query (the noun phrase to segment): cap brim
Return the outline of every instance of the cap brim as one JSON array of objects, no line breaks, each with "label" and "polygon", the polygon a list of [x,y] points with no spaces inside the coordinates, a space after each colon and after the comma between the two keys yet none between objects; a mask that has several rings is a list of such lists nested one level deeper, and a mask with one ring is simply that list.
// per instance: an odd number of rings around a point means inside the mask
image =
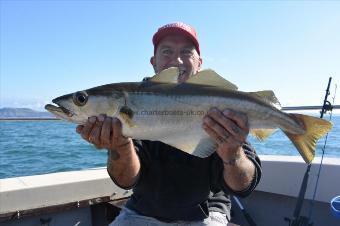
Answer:
[{"label": "cap brim", "polygon": [[186,30],[179,27],[167,27],[169,28],[165,28],[159,31],[154,35],[152,40],[155,48],[163,38],[169,35],[174,34],[180,34],[184,35],[190,39],[193,43],[199,55],[200,53],[199,44],[197,39],[191,33]]}]

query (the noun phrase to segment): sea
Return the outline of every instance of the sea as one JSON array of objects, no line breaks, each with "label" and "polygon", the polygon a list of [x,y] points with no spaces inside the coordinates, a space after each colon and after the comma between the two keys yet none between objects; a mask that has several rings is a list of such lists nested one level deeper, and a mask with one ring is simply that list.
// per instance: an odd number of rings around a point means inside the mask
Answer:
[{"label": "sea", "polygon": [[[81,170],[99,167],[105,167],[107,159],[107,151],[97,149],[92,145],[84,141],[75,131],[75,125],[64,121],[56,120],[36,120],[32,121],[0,121],[0,179],[15,177],[44,174],[59,172]],[[298,152],[286,136],[279,130],[263,142],[261,142],[250,136],[249,140],[255,148],[258,154],[263,155],[278,155],[299,156]],[[340,115],[335,115],[331,116],[325,115],[324,119],[331,120],[333,124],[333,129],[317,143],[316,156],[320,157],[324,151],[324,157],[337,158],[340,162]],[[327,139],[325,150],[323,148]]]}]

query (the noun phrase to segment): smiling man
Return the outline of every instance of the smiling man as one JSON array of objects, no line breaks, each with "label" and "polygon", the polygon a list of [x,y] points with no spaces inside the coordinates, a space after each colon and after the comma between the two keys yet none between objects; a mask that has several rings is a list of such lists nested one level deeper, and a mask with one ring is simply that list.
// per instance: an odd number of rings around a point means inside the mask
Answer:
[{"label": "smiling man", "polygon": [[[133,194],[119,215],[111,225],[226,225],[230,219],[230,194],[241,196],[247,196],[252,192],[260,180],[261,172],[260,161],[255,152],[246,141],[249,131],[247,116],[241,113],[225,109],[212,108],[202,121],[202,127],[217,144],[216,152],[207,158],[196,157],[161,142],[144,140],[133,140],[122,135],[122,129],[120,121],[116,118],[107,117],[103,115],[89,118],[86,124],[77,127],[77,131],[86,140],[101,148],[109,149],[109,155],[107,165],[108,172],[115,184],[125,189],[133,189]],[[156,73],[171,67],[179,67],[178,83],[184,82],[200,70],[202,63],[199,44],[196,32],[194,28],[183,23],[172,23],[159,28],[153,37],[154,55],[150,61]]]},{"label": "smiling man", "polygon": [[160,28],[153,38],[154,50],[154,55],[150,61],[153,66],[156,73],[158,73],[165,69],[172,67],[178,67],[180,71],[180,74],[178,78],[178,82],[184,82],[191,76],[197,73],[201,66],[202,62],[199,51],[199,44],[196,37],[196,33],[194,29],[187,25],[182,23],[175,23],[173,24],[166,25]]}]

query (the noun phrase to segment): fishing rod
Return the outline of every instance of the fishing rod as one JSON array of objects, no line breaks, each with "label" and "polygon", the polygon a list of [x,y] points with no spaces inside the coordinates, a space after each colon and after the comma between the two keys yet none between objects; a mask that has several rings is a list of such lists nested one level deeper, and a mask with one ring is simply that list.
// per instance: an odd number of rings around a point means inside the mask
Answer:
[{"label": "fishing rod", "polygon": [[[301,185],[297,202],[295,208],[293,216],[293,219],[288,218],[284,218],[285,221],[288,221],[289,225],[290,226],[312,226],[313,224],[310,220],[312,214],[312,210],[314,202],[320,174],[322,166],[324,153],[326,148],[327,138],[328,134],[327,133],[323,149],[322,157],[321,160],[318,173],[317,180],[315,187],[313,198],[310,209],[309,215],[308,217],[300,215],[305,195],[307,188],[308,181],[310,172],[311,164],[312,163],[308,164],[306,171],[304,175],[303,180]],[[330,87],[332,79],[332,77],[330,77],[328,83],[325,96],[324,99],[322,108],[320,112],[320,118],[323,118],[324,114],[328,111],[332,112],[333,108],[334,108],[332,104],[328,101],[328,97],[330,94]],[[335,95],[334,93],[333,104],[334,104],[335,99]],[[292,109],[295,110],[299,110],[297,109]],[[336,89],[335,92],[336,94]]]},{"label": "fishing rod", "polygon": [[[312,200],[310,201],[310,205],[309,218],[311,218],[314,205],[315,199],[316,194],[319,182],[319,179],[321,171],[323,164],[323,159],[326,147],[328,136],[328,134],[327,133],[325,140],[324,145],[322,149],[322,155],[318,171],[316,184],[315,187]],[[333,100],[333,105],[335,101],[335,99],[337,88],[336,84],[335,86],[335,90]],[[330,117],[330,122],[332,118],[332,108],[331,110]],[[330,105],[331,108],[332,106],[328,100],[328,103],[323,103]],[[321,112],[321,117],[323,116],[323,112]],[[330,79],[331,81],[331,78]]]},{"label": "fishing rod", "polygon": [[232,196],[236,204],[237,204],[245,218],[249,226],[257,226],[255,222],[247,211],[243,206],[240,201],[236,196]]}]

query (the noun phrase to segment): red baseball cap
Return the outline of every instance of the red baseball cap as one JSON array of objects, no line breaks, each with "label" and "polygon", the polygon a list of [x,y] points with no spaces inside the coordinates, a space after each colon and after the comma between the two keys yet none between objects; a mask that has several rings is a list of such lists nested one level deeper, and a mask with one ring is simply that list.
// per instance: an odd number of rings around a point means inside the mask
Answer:
[{"label": "red baseball cap", "polygon": [[167,24],[159,28],[157,32],[154,35],[152,40],[154,45],[154,54],[156,51],[157,46],[162,39],[169,34],[180,33],[187,36],[187,37],[191,39],[199,55],[200,55],[200,51],[198,39],[197,34],[194,28],[193,27],[182,22],[177,22],[173,23]]}]

